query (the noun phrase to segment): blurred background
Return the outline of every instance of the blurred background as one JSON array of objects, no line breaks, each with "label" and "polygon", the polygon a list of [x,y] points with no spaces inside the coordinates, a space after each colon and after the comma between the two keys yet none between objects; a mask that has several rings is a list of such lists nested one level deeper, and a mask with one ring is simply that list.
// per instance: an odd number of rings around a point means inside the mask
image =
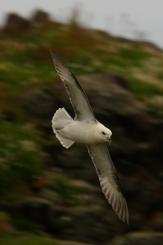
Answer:
[{"label": "blurred background", "polygon": [[[161,13],[162,1],[150,1],[143,0],[138,4],[134,1],[122,0],[123,4],[116,1],[69,1],[36,1],[0,0],[0,158],[0,244],[5,245],[17,245],[21,244],[42,245],[131,245],[159,245],[163,244],[163,91],[163,36],[162,25],[163,17]],[[128,203],[130,214],[130,225],[125,225],[118,220],[102,194],[94,168],[84,146],[73,145],[69,150],[65,150],[54,136],[51,127],[51,118],[58,107],[65,107],[73,116],[73,111],[66,93],[53,68],[49,51],[49,47],[61,55],[79,80],[82,86],[86,92],[97,118],[112,130],[113,136],[110,151],[117,170],[124,194]]]}]

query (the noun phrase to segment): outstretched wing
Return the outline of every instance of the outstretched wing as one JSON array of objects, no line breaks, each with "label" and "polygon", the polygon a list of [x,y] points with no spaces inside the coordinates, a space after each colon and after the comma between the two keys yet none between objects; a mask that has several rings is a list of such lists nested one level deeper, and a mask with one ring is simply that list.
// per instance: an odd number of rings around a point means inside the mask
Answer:
[{"label": "outstretched wing", "polygon": [[129,216],[128,209],[126,201],[121,192],[120,189],[117,177],[116,176],[116,170],[111,159],[108,149],[106,144],[96,144],[92,145],[88,145],[88,151],[96,169],[97,174],[99,178],[100,184],[103,192],[106,198],[112,207],[112,208],[118,217],[124,222],[129,223]]},{"label": "outstretched wing", "polygon": [[79,83],[76,78],[70,71],[61,61],[57,56],[52,53],[52,58],[54,66],[60,78],[63,82],[68,94],[72,105],[74,109],[76,115],[76,119],[81,120],[88,120],[95,121],[95,118],[93,112],[86,96]]}]

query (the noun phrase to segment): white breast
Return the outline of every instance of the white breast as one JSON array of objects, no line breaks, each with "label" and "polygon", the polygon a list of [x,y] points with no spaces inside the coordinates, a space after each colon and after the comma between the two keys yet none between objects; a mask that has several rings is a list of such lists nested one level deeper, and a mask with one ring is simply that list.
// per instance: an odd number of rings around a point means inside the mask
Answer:
[{"label": "white breast", "polygon": [[62,135],[67,138],[70,139],[74,140],[75,142],[80,143],[88,144],[95,143],[96,139],[95,138],[95,130],[96,124],[89,123],[80,121],[74,121],[62,129]]}]

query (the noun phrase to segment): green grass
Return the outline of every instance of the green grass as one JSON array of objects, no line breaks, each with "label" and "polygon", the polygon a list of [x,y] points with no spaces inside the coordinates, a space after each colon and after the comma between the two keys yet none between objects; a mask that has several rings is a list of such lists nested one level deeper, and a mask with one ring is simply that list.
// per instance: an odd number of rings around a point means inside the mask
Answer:
[{"label": "green grass", "polygon": [[0,237],[0,241],[1,245],[33,245],[58,245],[58,242],[57,242],[52,238],[48,236],[30,234],[26,233],[28,234],[20,234],[16,235],[8,236],[7,237],[2,239]]},{"label": "green grass", "polygon": [[[140,93],[141,95],[148,96],[151,94],[160,94],[156,86],[149,86],[142,81],[139,83],[132,82],[134,80],[138,80],[135,74],[132,76],[132,69],[137,68],[140,73],[147,72],[146,65],[151,57],[157,58],[157,52],[153,50],[153,53],[144,48],[144,44],[138,43],[140,44],[129,42],[125,44],[119,40],[114,39],[106,35],[103,35],[99,33],[93,34],[77,26],[51,25],[47,26],[41,26],[30,30],[25,33],[20,33],[16,36],[3,37],[0,42],[0,81],[6,84],[7,90],[14,90],[16,95],[16,90],[20,91],[21,87],[37,85],[35,86],[40,86],[54,80],[55,76],[53,69],[50,55],[48,51],[49,47],[59,52],[66,59],[68,64],[77,64],[77,66],[72,66],[72,70],[77,74],[96,72],[112,72],[130,79],[131,79],[131,85],[129,87],[132,93],[136,94]],[[156,74],[151,74],[151,76],[155,76],[162,80],[162,66],[158,71]],[[163,62],[163,58],[158,55],[158,59]],[[147,73],[150,75],[150,68]],[[76,41],[75,37],[79,37]]]},{"label": "green grass", "polygon": [[128,83],[128,86],[130,90],[131,90],[133,94],[139,98],[148,98],[152,97],[157,94],[158,95],[163,95],[163,90],[156,86],[155,85],[147,84],[142,81],[137,79],[132,79],[132,77]]},{"label": "green grass", "polygon": [[163,83],[163,71],[160,71],[157,76],[159,80],[160,79]]},{"label": "green grass", "polygon": [[123,61],[127,61],[127,63],[131,66],[137,67],[137,66],[141,68],[143,66],[143,62],[148,59],[151,55],[144,50],[143,47],[139,46],[135,47],[134,45],[132,46],[130,46],[126,48],[120,48],[118,51],[119,55]]},{"label": "green grass", "polygon": [[0,127],[0,159],[1,157],[0,166],[0,192],[1,198],[8,200],[9,199],[17,198],[21,195],[23,190],[23,186],[29,186],[33,179],[34,178],[43,174],[44,169],[41,154],[39,150],[38,141],[38,137],[36,131],[30,127],[25,126],[20,124],[16,124],[6,123],[1,122]]}]

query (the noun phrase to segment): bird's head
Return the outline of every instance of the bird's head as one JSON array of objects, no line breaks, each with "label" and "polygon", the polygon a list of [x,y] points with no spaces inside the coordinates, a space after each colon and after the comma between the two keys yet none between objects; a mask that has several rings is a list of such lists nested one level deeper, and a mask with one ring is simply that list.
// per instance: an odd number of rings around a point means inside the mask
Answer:
[{"label": "bird's head", "polygon": [[111,130],[106,127],[100,123],[97,123],[96,132],[96,137],[100,140],[98,141],[105,142],[109,142],[109,143],[111,142],[111,138],[112,134]]}]

